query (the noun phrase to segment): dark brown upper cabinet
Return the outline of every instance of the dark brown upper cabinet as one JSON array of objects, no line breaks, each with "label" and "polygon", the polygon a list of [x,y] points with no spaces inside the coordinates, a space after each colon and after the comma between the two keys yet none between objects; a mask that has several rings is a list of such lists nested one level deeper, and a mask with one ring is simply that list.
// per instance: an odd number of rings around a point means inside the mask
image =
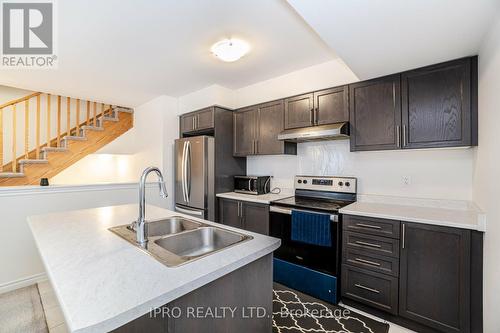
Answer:
[{"label": "dark brown upper cabinet", "polygon": [[348,98],[348,86],[342,86],[340,87],[332,88],[292,97],[285,99],[285,123],[284,128],[289,129],[320,125],[330,124],[348,121],[349,117]]},{"label": "dark brown upper cabinet", "polygon": [[471,308],[471,234],[469,230],[414,223],[402,222],[401,239],[400,270],[399,315],[436,329],[441,332],[471,332]]},{"label": "dark brown upper cabinet", "polygon": [[314,125],[322,125],[349,121],[349,117],[348,98],[349,94],[348,85],[314,92]]},{"label": "dark brown upper cabinet", "polygon": [[255,154],[255,144],[258,122],[258,110],[256,106],[252,107],[246,108],[234,112],[234,117],[233,124],[234,128],[233,133],[233,156],[246,156]]},{"label": "dark brown upper cabinet", "polygon": [[181,138],[185,133],[198,132],[213,129],[214,127],[214,114],[215,112],[214,107],[211,107],[181,115],[180,120],[180,128]]},{"label": "dark brown upper cabinet", "polygon": [[279,141],[277,138],[278,134],[284,129],[284,104],[283,100],[276,101],[265,103],[239,110],[234,113],[234,156],[262,155],[296,154],[296,144],[294,143]]},{"label": "dark brown upper cabinet", "polygon": [[470,57],[430,66],[390,76],[357,83],[350,85],[349,103],[351,128],[351,151],[397,149],[430,148],[468,146],[477,145],[477,57]]},{"label": "dark brown upper cabinet", "polygon": [[209,108],[197,112],[196,115],[196,129],[199,130],[209,129],[214,127],[214,112],[213,108]]},{"label": "dark brown upper cabinet", "polygon": [[284,119],[285,123],[284,128],[288,129],[312,126],[314,123],[313,116],[314,118],[314,98],[312,93],[286,98],[284,101]]},{"label": "dark brown upper cabinet", "polygon": [[401,143],[400,131],[401,117],[400,74],[389,76],[361,82],[349,85],[350,105],[350,151],[379,150],[400,149]]},{"label": "dark brown upper cabinet", "polygon": [[463,146],[472,146],[476,140],[474,118],[477,113],[472,106],[472,86],[471,82],[474,75],[472,71],[476,69],[472,58],[467,58],[427,67],[403,73],[402,78],[402,134],[403,148],[417,148]]}]

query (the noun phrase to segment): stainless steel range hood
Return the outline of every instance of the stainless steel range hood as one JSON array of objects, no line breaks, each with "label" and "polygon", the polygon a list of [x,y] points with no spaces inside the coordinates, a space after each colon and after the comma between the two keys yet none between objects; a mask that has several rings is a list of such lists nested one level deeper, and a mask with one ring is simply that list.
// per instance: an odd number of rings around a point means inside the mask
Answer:
[{"label": "stainless steel range hood", "polygon": [[339,123],[326,125],[314,126],[304,128],[290,129],[282,131],[278,136],[278,140],[294,142],[320,141],[329,140],[334,140],[345,139],[349,138],[349,123],[345,122]]}]

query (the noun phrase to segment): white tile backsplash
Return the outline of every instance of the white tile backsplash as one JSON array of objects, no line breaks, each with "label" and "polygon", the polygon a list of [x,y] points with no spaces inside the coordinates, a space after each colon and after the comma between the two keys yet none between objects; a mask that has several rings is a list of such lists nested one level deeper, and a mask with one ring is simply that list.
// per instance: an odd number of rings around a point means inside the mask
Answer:
[{"label": "white tile backsplash", "polygon": [[[253,156],[247,158],[247,174],[268,175],[274,176],[272,186],[293,187],[293,175],[348,176],[358,177],[358,193],[363,194],[388,195],[410,197],[461,200],[471,200],[474,148],[391,151],[363,152],[350,152],[349,140],[337,140],[302,143],[298,144],[298,156]],[[408,184],[404,183],[403,178],[408,179]]]}]

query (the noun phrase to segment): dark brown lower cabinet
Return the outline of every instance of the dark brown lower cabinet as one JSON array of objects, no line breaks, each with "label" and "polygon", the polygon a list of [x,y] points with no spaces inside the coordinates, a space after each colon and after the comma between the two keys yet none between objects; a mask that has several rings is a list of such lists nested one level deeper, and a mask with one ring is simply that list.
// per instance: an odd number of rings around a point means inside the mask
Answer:
[{"label": "dark brown lower cabinet", "polygon": [[[272,265],[273,259],[271,253],[253,262],[196,289],[160,307],[158,311],[154,309],[142,316],[112,331],[114,333],[175,333],[198,332],[236,332],[241,333],[272,332],[272,300],[273,296]],[[234,314],[227,311],[223,313],[222,308],[235,309]],[[214,315],[207,311],[212,309]],[[198,309],[204,310],[199,313]]]},{"label": "dark brown lower cabinet", "polygon": [[470,332],[470,252],[471,246],[470,239],[471,231],[462,229],[442,227],[422,224],[402,222],[402,243],[400,261],[400,276],[399,315],[406,318],[411,319],[444,332]]},{"label": "dark brown lower cabinet", "polygon": [[247,230],[249,231],[267,235],[269,234],[269,205],[245,201],[234,200],[223,198],[219,198],[219,218],[218,222],[230,226]]},{"label": "dark brown lower cabinet", "polygon": [[345,303],[419,332],[482,332],[482,256],[483,234],[477,231],[418,223],[345,215],[343,219],[343,231],[341,292]]}]

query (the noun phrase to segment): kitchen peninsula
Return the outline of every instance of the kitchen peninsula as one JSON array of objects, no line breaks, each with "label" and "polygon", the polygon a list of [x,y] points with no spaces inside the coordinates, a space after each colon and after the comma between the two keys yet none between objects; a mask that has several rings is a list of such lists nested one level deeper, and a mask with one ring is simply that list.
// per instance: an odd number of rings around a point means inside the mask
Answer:
[{"label": "kitchen peninsula", "polygon": [[[233,331],[244,332],[271,331],[272,321],[272,253],[281,244],[279,239],[224,226],[223,229],[250,236],[247,240],[181,265],[169,267],[159,262],[155,258],[112,233],[108,228],[131,223],[136,217],[138,206],[131,204],[49,214],[29,217],[28,221],[51,284],[62,309],[68,328],[72,332],[98,332],[107,331],[126,332],[144,330],[151,332],[180,332],[197,331],[202,327],[207,331],[217,331],[223,328]],[[148,221],[184,215],[153,206],[146,206]],[[189,316],[188,307],[201,307],[203,313],[229,307],[235,311],[226,311],[226,316]],[[193,221],[220,228],[219,224],[185,216]],[[169,309],[177,308],[177,314],[166,315],[165,306]]]}]

